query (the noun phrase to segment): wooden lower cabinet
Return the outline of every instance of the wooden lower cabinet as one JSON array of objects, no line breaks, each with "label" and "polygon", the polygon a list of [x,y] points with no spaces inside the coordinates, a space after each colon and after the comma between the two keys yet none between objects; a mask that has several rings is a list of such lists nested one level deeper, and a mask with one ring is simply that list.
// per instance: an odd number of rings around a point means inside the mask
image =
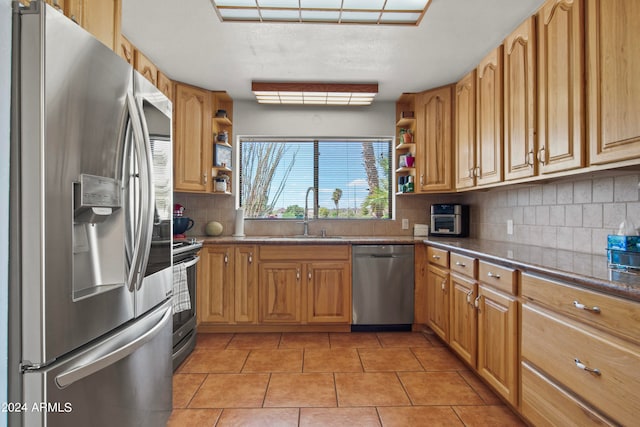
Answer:
[{"label": "wooden lower cabinet", "polygon": [[[342,246],[338,249],[329,245],[311,248],[301,246],[295,247],[239,244],[208,244],[200,251],[201,261],[198,265],[198,324],[208,327],[209,331],[237,331],[260,330],[266,326],[272,331],[280,325],[285,327],[311,325],[337,325],[341,328],[351,324],[351,271],[349,246]],[[260,259],[260,253],[265,254],[265,259]]]},{"label": "wooden lower cabinet", "polygon": [[303,305],[302,264],[294,262],[261,262],[259,268],[259,281],[260,285],[259,298],[259,323],[302,323]]},{"label": "wooden lower cabinet", "polygon": [[499,394],[516,408],[518,404],[518,302],[516,297],[481,284],[478,289],[478,340],[477,371]]},{"label": "wooden lower cabinet", "polygon": [[466,277],[452,272],[450,280],[450,287],[451,291],[450,300],[450,322],[449,345],[465,362],[472,366],[476,366],[477,344],[477,313],[474,303],[477,292],[477,282],[472,278]]},{"label": "wooden lower cabinet", "polygon": [[257,267],[254,255],[256,251],[253,245],[205,245],[200,253],[201,260],[198,266],[198,305],[197,312],[198,324],[216,324],[257,323],[257,305],[258,301],[257,288]]},{"label": "wooden lower cabinet", "polygon": [[316,262],[307,264],[307,315],[306,319],[308,323],[351,323],[352,304],[351,297],[351,273],[350,262],[339,262]]},{"label": "wooden lower cabinet", "polygon": [[232,262],[233,246],[205,246],[200,251],[201,260],[198,264],[198,275],[197,280],[198,286],[197,299],[198,303],[197,314],[198,323],[231,323],[233,319],[233,296],[234,274]]},{"label": "wooden lower cabinet", "polygon": [[606,419],[568,392],[559,386],[527,362],[522,362],[521,371],[522,396],[521,401],[521,412],[534,426],[557,426],[576,427],[595,426],[607,426],[616,425]]},{"label": "wooden lower cabinet", "polygon": [[428,325],[441,339],[448,343],[449,341],[449,270],[433,265],[429,265],[427,273],[427,301]]},{"label": "wooden lower cabinet", "polygon": [[256,246],[241,246],[234,247],[234,319],[236,323],[255,324],[258,319],[258,269],[256,255]]}]

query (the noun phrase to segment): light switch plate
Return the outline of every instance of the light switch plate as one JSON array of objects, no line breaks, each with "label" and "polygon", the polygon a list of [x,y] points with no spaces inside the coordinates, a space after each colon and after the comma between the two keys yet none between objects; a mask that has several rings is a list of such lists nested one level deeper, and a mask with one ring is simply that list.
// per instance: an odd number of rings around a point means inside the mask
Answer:
[{"label": "light switch plate", "polygon": [[408,230],[409,228],[409,220],[407,219],[402,219],[402,229],[404,230]]},{"label": "light switch plate", "polygon": [[507,219],[507,234],[509,235],[513,235],[513,220],[509,219],[508,221]]}]

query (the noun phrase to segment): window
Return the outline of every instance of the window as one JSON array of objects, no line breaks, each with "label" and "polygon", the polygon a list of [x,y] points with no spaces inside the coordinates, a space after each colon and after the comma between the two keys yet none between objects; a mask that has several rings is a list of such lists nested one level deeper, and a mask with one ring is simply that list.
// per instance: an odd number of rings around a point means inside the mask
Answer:
[{"label": "window", "polygon": [[245,218],[267,218],[292,219],[304,217],[305,200],[308,192],[309,217],[324,219],[389,219],[392,215],[391,161],[392,151],[392,139],[310,139],[240,138],[239,153],[240,172],[239,189],[240,205],[245,209]]}]

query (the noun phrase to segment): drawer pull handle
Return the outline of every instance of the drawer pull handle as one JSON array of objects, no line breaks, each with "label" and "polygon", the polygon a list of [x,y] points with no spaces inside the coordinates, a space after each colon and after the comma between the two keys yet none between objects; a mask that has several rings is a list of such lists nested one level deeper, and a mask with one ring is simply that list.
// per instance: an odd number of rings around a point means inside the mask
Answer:
[{"label": "drawer pull handle", "polygon": [[573,304],[575,308],[583,310],[588,311],[599,314],[601,311],[599,307],[595,306],[591,307],[585,306],[585,305],[578,302],[579,301],[574,301]]},{"label": "drawer pull handle", "polygon": [[441,282],[441,290],[446,292],[446,281],[447,283],[446,279]]},{"label": "drawer pull handle", "polygon": [[461,262],[457,261],[456,264],[456,265],[461,267],[463,268],[467,267],[465,266],[467,265]]},{"label": "drawer pull handle", "polygon": [[597,376],[601,376],[601,372],[599,369],[595,368],[590,368],[583,364],[579,359],[575,358],[574,361],[577,367],[590,373]]},{"label": "drawer pull handle", "polygon": [[432,258],[438,260],[441,258],[439,255],[432,255]]},{"label": "drawer pull handle", "polygon": [[500,275],[499,274],[491,273],[493,272],[488,272],[487,276],[491,278],[500,279]]}]

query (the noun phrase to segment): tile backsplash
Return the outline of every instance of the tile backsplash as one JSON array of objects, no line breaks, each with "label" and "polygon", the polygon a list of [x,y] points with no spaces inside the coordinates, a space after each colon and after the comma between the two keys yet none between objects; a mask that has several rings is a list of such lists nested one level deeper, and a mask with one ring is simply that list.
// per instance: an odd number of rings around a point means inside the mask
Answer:
[{"label": "tile backsplash", "polygon": [[[597,254],[606,254],[606,236],[617,232],[619,225],[627,218],[633,221],[636,227],[640,227],[640,173],[636,172],[609,171],[582,175],[551,182],[537,184],[517,185],[470,193],[463,200],[472,206],[472,237],[501,241],[508,241],[545,247]],[[507,220],[513,220],[513,235],[507,234]]]},{"label": "tile backsplash", "polygon": [[[606,254],[606,235],[615,233],[622,222],[627,218],[640,228],[640,171],[608,171],[586,174],[549,182],[512,185],[455,194],[400,196],[396,198],[396,220],[314,220],[310,222],[310,234],[319,234],[324,227],[329,235],[349,236],[370,235],[411,235],[415,223],[429,224],[428,207],[434,203],[461,203],[471,205],[471,237],[492,240],[518,243],[597,254]],[[174,193],[175,202],[186,206],[185,215],[195,220],[195,226],[187,235],[203,235],[206,224],[210,221],[217,221],[223,224],[225,236],[233,234],[235,218],[235,199],[229,196]],[[302,225],[290,220],[246,220],[244,232],[248,235],[293,235],[302,233]],[[401,230],[402,218],[409,219],[409,230]],[[507,234],[507,220],[513,221],[513,234]]]},{"label": "tile backsplash", "polygon": [[[342,236],[413,235],[413,225],[417,223],[428,224],[429,219],[428,212],[430,201],[434,196],[420,195],[397,196],[396,203],[396,220],[312,220],[309,224],[309,234],[320,234],[321,230],[325,229],[328,235]],[[223,226],[223,235],[230,235],[234,234],[235,212],[235,199],[230,196],[193,194],[187,193],[174,193],[174,202],[182,204],[186,208],[185,215],[193,219],[196,224],[186,235],[203,235],[206,224],[210,221],[219,221]],[[245,220],[245,235],[263,236],[272,235],[291,235],[302,234],[303,226],[294,220]],[[435,200],[447,202],[452,201],[459,201],[460,196],[438,196]],[[401,230],[401,219],[409,219],[409,230]]]}]

